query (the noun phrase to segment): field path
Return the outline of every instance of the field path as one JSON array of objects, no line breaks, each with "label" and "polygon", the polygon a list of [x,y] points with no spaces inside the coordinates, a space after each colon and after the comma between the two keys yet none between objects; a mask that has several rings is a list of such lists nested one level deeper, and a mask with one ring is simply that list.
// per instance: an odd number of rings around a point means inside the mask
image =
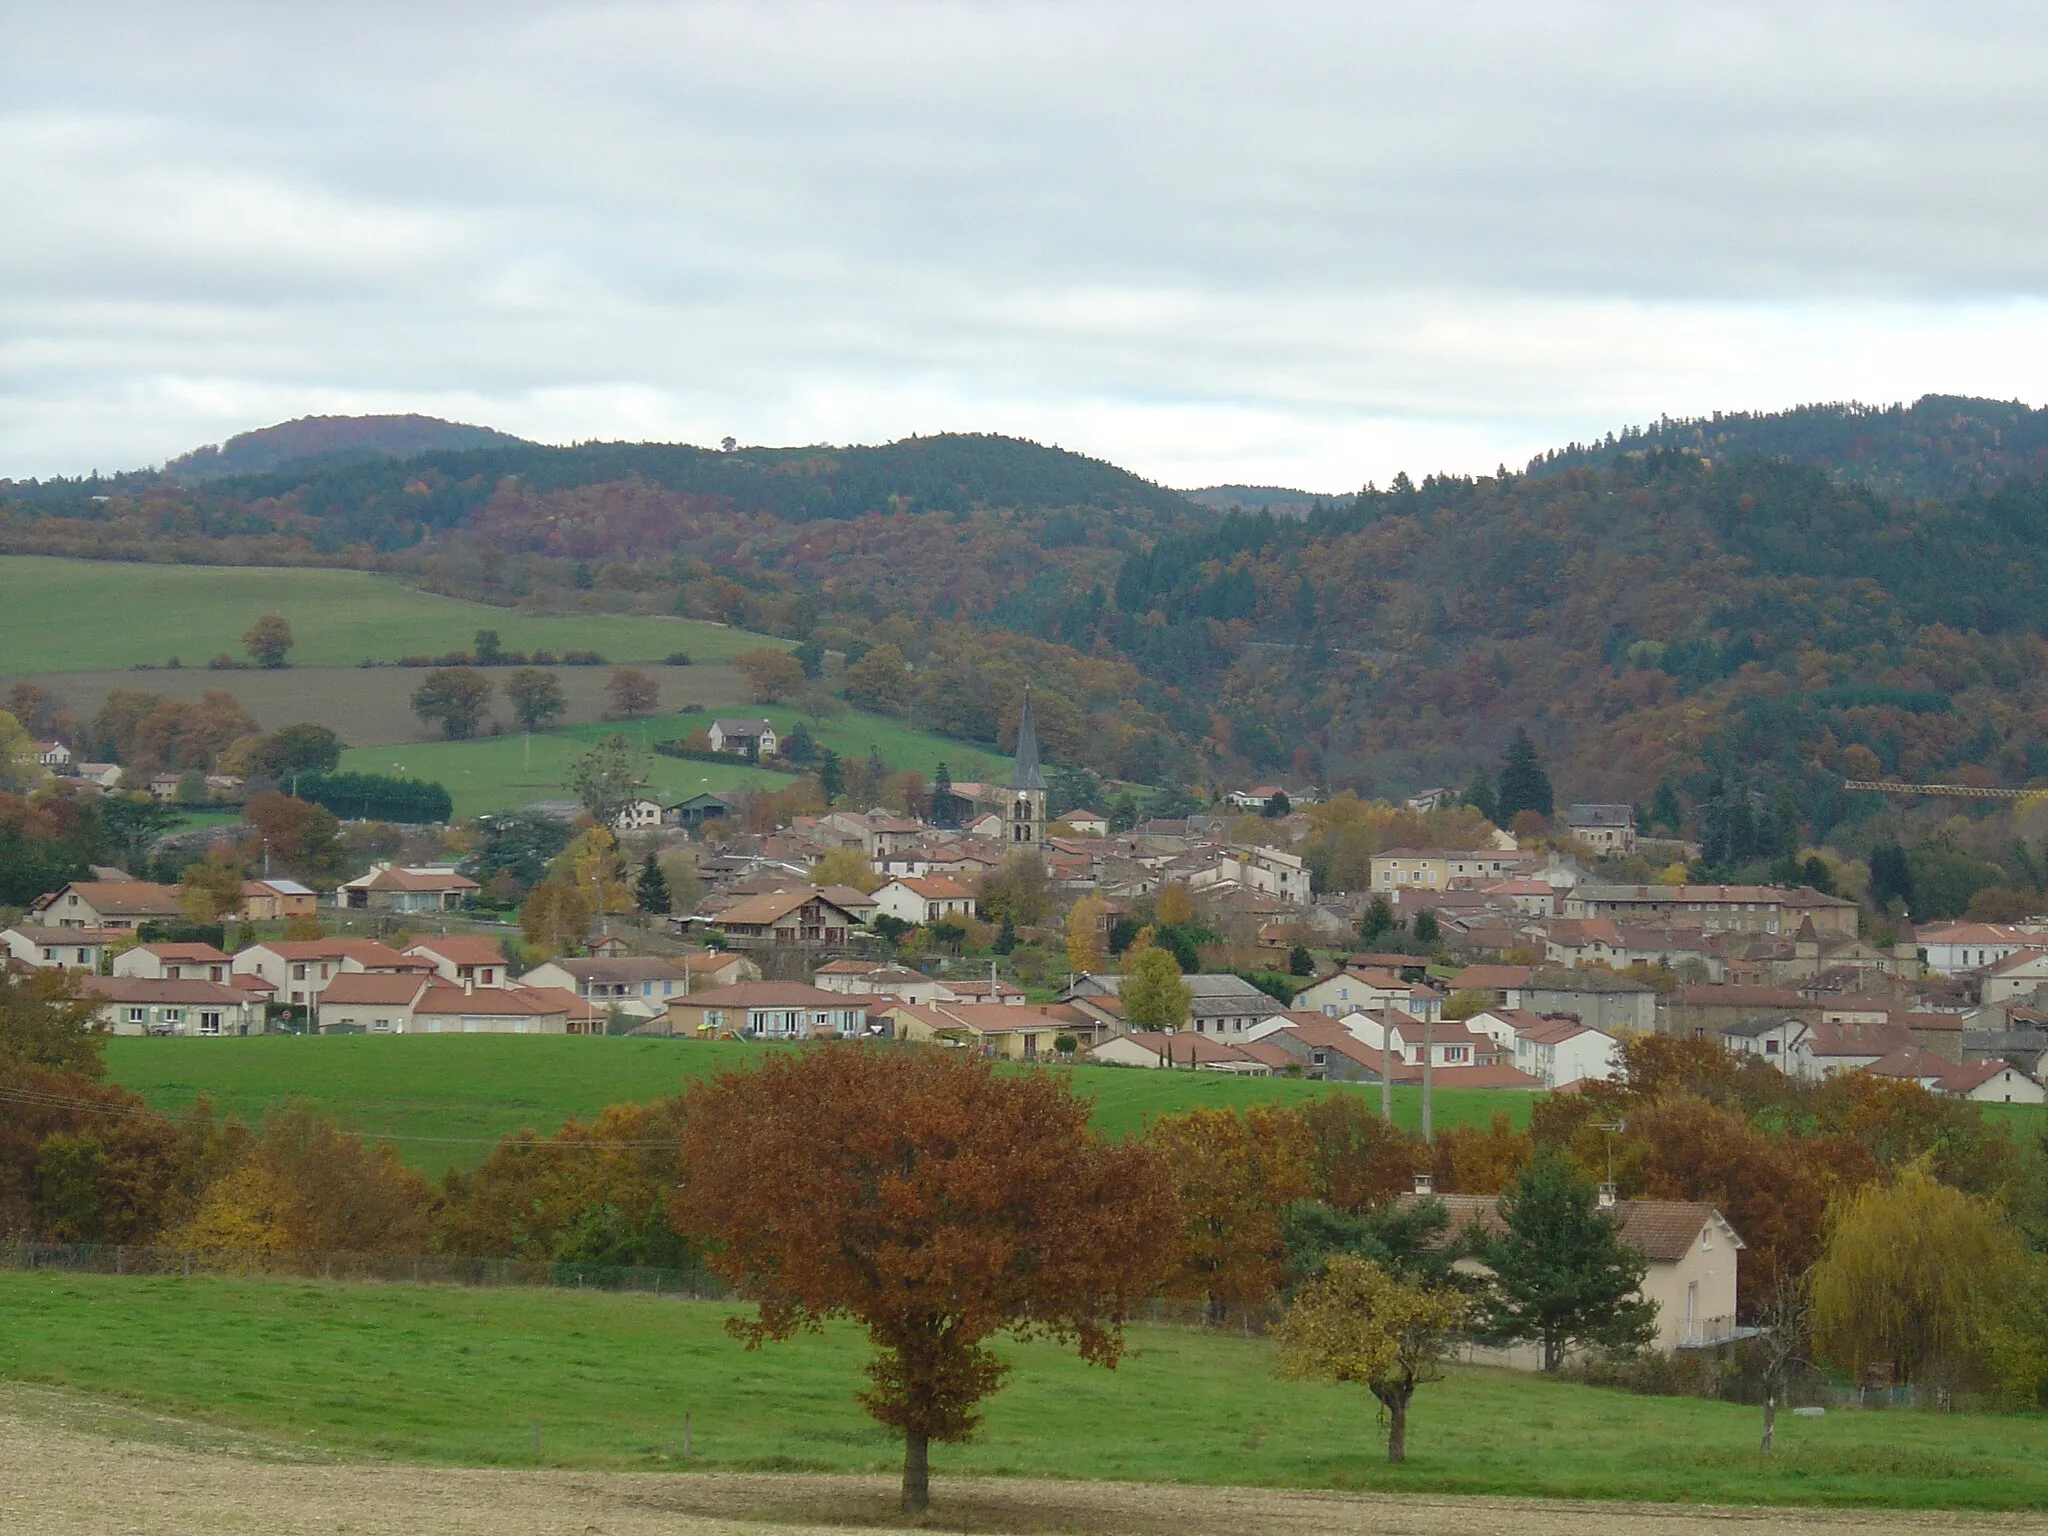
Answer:
[{"label": "field path", "polygon": [[[11,1385],[0,1389],[0,1530],[48,1536],[468,1536],[709,1536],[713,1533],[833,1533],[895,1529],[892,1481],[881,1477],[489,1471],[302,1459],[276,1444],[62,1393]],[[2048,1531],[2044,1516],[1672,1507],[1001,1479],[936,1479],[933,1531],[1155,1536],[1672,1536],[1693,1530],[1730,1536],[1847,1536],[1906,1531]]]}]

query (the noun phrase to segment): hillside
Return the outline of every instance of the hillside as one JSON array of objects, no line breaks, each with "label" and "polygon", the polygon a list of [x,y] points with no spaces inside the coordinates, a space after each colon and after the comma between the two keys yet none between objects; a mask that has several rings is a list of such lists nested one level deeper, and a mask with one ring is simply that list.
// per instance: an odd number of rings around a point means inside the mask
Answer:
[{"label": "hillside", "polygon": [[1721,458],[1749,456],[1779,458],[1824,469],[1841,481],[1862,484],[1893,496],[1942,498],[1966,493],[1975,487],[2048,472],[2048,409],[2034,410],[2020,403],[1928,394],[1910,405],[1816,404],[1774,413],[1733,412],[1631,428],[1592,445],[1575,445],[1540,457],[1529,466],[1532,472],[1612,462],[1659,449],[1673,449]]},{"label": "hillside", "polygon": [[343,417],[307,417],[236,435],[223,444],[200,447],[165,464],[164,476],[187,485],[229,476],[267,472],[295,462],[315,461],[328,464],[368,459],[405,459],[434,450],[467,450],[524,446],[523,440],[495,430],[416,415]]},{"label": "hillside", "polygon": [[1005,749],[1025,683],[1035,688],[1050,757],[1146,784],[1289,773],[1382,795],[1466,780],[1525,725],[1550,762],[1560,798],[1648,799],[1667,777],[1692,807],[1718,796],[1768,805],[1784,790],[1815,835],[1872,808],[1843,801],[1840,778],[1892,773],[2018,785],[2048,776],[2048,492],[2034,471],[2048,451],[2048,411],[1931,396],[1908,408],[1834,407],[1671,424],[1546,456],[1529,472],[1494,478],[1433,477],[1296,508],[1282,488],[1212,487],[1201,501],[1259,501],[1273,510],[1220,512],[1101,462],[1003,437],[956,435],[870,447],[709,450],[673,445],[515,446],[286,470],[183,487],[150,475],[0,488],[0,549],[164,561],[356,565],[520,613],[663,614],[712,619],[845,655],[855,702],[946,735]]}]

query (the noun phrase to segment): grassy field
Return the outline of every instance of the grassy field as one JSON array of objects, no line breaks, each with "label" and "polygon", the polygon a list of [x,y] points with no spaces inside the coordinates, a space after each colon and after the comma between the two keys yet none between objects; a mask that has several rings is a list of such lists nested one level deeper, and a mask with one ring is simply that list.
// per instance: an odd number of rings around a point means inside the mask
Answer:
[{"label": "grassy field", "polygon": [[[618,732],[638,746],[683,737],[708,722],[705,714],[664,713],[632,721],[583,723],[533,734],[531,740],[517,732],[462,741],[417,741],[353,749],[343,755],[343,770],[403,774],[439,781],[450,790],[458,817],[513,808],[540,799],[560,797],[571,760],[602,738]],[[965,780],[1008,768],[987,752],[874,715],[848,711],[806,725],[820,742],[847,757],[865,757],[872,748],[895,769],[915,768],[930,777],[939,761],[946,761],[954,778]],[[774,787],[790,782],[790,776],[735,761],[729,764],[653,756],[649,779],[654,793],[665,800],[756,785]],[[771,719],[785,732],[800,718],[790,709],[735,703],[727,712]],[[699,702],[689,690],[693,668],[664,677],[664,703]]]},{"label": "grassy field", "polygon": [[191,668],[222,652],[242,658],[241,634],[261,613],[280,612],[291,622],[297,642],[290,660],[306,667],[351,666],[368,657],[387,662],[408,654],[467,650],[478,628],[496,628],[506,649],[596,650],[614,662],[645,662],[684,650],[695,660],[723,661],[746,650],[789,643],[700,621],[658,617],[532,615],[430,594],[374,574],[344,570],[180,566],[0,556],[0,665],[11,675],[162,664],[174,655]]},{"label": "grassy field", "polygon": [[[353,747],[415,741],[438,733],[413,714],[409,698],[422,679],[417,669],[295,666],[285,670],[216,672],[195,667],[139,673],[124,669],[37,674],[36,681],[77,718],[91,719],[112,689],[138,689],[192,700],[213,689],[230,692],[265,730],[305,719],[325,724]],[[749,696],[745,682],[730,664],[705,663],[683,668],[641,663],[659,685],[664,704],[673,709],[694,702],[726,714],[745,704]],[[561,726],[602,721],[611,706],[605,691],[612,669],[608,667],[554,667],[568,705]],[[509,728],[513,718],[500,692],[494,697],[495,717]],[[495,669],[487,674],[501,687],[508,673]]]},{"label": "grassy field", "polygon": [[[727,1306],[606,1293],[0,1273],[0,1375],[119,1395],[129,1401],[254,1430],[305,1451],[471,1465],[531,1465],[535,1423],[548,1466],[664,1468],[690,1414],[695,1467],[736,1470],[888,1471],[900,1462],[900,1441],[855,1408],[865,1341],[849,1326],[746,1353],[722,1331]],[[1820,1419],[1780,1418],[1779,1451],[1767,1464],[1756,1453],[1758,1410],[1690,1399],[1647,1398],[1488,1370],[1460,1368],[1416,1397],[1407,1466],[1387,1467],[1374,1402],[1358,1387],[1278,1381],[1267,1341],[1185,1328],[1141,1325],[1116,1371],[1093,1369],[1051,1346],[999,1346],[1014,1368],[972,1445],[933,1447],[938,1472],[1730,1503],[1854,1504],[1944,1508],[2039,1508],[2048,1504],[2048,1423],[2041,1418],[1835,1411]]]},{"label": "grassy field", "polygon": [[[475,1163],[498,1136],[525,1126],[549,1131],[571,1116],[587,1119],[609,1102],[653,1100],[701,1074],[752,1063],[765,1048],[744,1043],[592,1037],[412,1036],[270,1036],[213,1040],[117,1037],[107,1040],[109,1075],[164,1111],[181,1111],[204,1091],[220,1110],[253,1120],[284,1097],[306,1098],[354,1128],[395,1137],[406,1160],[428,1170]],[[1074,1090],[1093,1099],[1095,1124],[1114,1135],[1137,1130],[1148,1117],[1198,1107],[1300,1102],[1332,1092],[1360,1093],[1377,1105],[1376,1090],[1287,1079],[1238,1078],[1216,1073],[1079,1067],[1068,1069]],[[1525,1126],[1533,1099],[1528,1094],[1467,1089],[1437,1094],[1438,1124],[1484,1124],[1499,1110]],[[1420,1122],[1420,1089],[1396,1090],[1396,1119],[1414,1129]]]}]

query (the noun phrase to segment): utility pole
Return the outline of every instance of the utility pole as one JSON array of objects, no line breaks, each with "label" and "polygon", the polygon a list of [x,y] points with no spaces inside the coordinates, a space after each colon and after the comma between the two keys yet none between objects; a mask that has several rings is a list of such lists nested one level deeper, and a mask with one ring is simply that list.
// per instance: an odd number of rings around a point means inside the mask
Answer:
[{"label": "utility pole", "polygon": [[1383,1121],[1390,1126],[1392,1119],[1391,1067],[1392,1063],[1391,1046],[1392,1025],[1382,1013],[1379,1021],[1382,1033],[1382,1057],[1381,1112]]},{"label": "utility pole", "polygon": [[1423,1028],[1422,1093],[1421,1126],[1422,1136],[1426,1144],[1433,1144],[1432,1101],[1433,1075],[1433,1020],[1425,1004]]}]

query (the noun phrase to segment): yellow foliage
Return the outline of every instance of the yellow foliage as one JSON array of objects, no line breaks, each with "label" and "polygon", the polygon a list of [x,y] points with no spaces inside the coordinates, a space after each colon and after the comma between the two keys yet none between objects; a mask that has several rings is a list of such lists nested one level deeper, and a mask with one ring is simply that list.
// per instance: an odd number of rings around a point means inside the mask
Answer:
[{"label": "yellow foliage", "polygon": [[840,885],[851,886],[865,893],[872,892],[885,882],[856,846],[847,845],[832,849],[819,859],[810,870],[810,880],[819,885]]},{"label": "yellow foliage", "polygon": [[1109,904],[1100,895],[1091,892],[1075,902],[1068,912],[1066,923],[1066,952],[1069,969],[1076,974],[1102,971],[1106,965],[1104,929]]}]

